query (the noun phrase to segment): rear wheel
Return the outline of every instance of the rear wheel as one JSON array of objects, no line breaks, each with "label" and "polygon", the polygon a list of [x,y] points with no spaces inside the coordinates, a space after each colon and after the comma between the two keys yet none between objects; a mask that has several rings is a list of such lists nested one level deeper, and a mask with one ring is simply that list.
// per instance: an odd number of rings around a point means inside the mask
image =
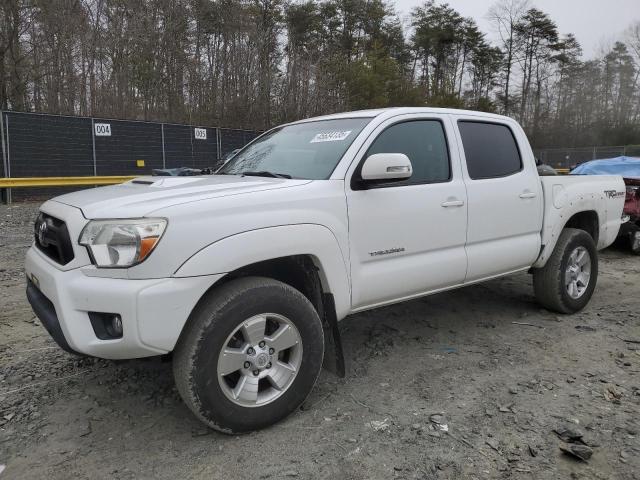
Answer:
[{"label": "rear wheel", "polygon": [[321,321],[315,309],[306,297],[289,285],[267,278],[250,277],[231,281],[206,295],[194,310],[174,351],[174,375],[179,392],[187,405],[206,424],[225,433],[239,433],[266,427],[287,416],[301,404],[313,388],[322,364],[324,348],[324,339]]},{"label": "rear wheel", "polygon": [[554,250],[544,267],[534,270],[533,275],[534,290],[538,302],[548,309],[561,313],[573,313],[580,310],[586,306],[592,295],[597,281],[598,269],[597,251],[593,239],[587,232],[577,229],[567,228],[562,231]]}]

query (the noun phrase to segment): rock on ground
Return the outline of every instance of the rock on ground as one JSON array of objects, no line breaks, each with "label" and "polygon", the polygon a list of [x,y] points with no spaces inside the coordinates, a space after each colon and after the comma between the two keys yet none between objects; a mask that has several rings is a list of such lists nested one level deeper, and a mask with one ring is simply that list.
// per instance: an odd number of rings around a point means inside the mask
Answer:
[{"label": "rock on ground", "polygon": [[[0,479],[118,478],[277,479],[285,477],[311,479],[464,479],[529,478],[640,479],[640,344],[622,340],[640,339],[640,258],[615,248],[602,252],[600,280],[591,304],[582,313],[563,317],[540,308],[533,299],[530,275],[522,274],[353,316],[341,323],[350,367],[346,380],[324,372],[303,409],[271,428],[243,436],[226,436],[204,428],[181,402],[174,385],[170,364],[156,359],[119,362],[73,357],[58,349],[35,319],[24,296],[23,256],[30,242],[37,204],[0,205],[0,465],[7,466]],[[560,451],[561,440],[553,430],[561,426],[580,433],[593,452],[587,463],[571,458]],[[446,419],[447,432],[437,428],[441,419]],[[382,420],[386,428],[371,428]]]}]

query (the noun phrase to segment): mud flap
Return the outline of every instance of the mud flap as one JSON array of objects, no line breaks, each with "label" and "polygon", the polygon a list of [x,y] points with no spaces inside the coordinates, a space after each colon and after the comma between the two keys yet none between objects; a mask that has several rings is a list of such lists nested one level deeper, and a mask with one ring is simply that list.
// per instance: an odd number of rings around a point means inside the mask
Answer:
[{"label": "mud flap", "polygon": [[335,305],[333,295],[324,293],[323,296],[323,326],[325,346],[325,351],[323,365],[322,367],[343,379],[346,375],[345,359],[338,322],[335,311]]}]

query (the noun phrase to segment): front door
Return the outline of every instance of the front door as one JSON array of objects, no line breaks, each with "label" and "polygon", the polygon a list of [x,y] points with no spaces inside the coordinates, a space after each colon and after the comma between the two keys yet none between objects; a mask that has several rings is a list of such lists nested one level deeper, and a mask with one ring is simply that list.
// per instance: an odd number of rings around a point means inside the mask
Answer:
[{"label": "front door", "polygon": [[[465,251],[467,212],[467,201],[456,144],[447,140],[452,137],[452,124],[446,119],[424,118],[412,114],[389,120],[378,128],[363,147],[360,161],[348,174],[346,188],[349,219],[349,233],[352,285],[352,302],[354,310],[386,303],[462,283],[465,277],[467,262]],[[381,184],[365,184],[360,181],[359,172],[365,158],[376,153],[403,153],[411,160],[413,171],[412,177],[406,180]]]}]

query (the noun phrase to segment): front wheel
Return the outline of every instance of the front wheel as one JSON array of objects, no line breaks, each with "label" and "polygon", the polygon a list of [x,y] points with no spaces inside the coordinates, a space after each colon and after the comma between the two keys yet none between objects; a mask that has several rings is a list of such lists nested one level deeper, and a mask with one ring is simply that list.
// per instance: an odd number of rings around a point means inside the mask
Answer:
[{"label": "front wheel", "polygon": [[598,260],[596,246],[591,236],[586,232],[580,229],[566,228],[561,233],[553,252],[544,267],[534,270],[533,279],[535,295],[539,303],[547,309],[561,313],[574,313],[584,308],[588,303],[596,286],[598,271]]},{"label": "front wheel", "polygon": [[286,284],[268,278],[248,277],[231,281],[203,297],[192,313],[174,351],[174,375],[179,392],[187,405],[205,424],[226,433],[241,433],[266,427],[285,417],[297,408],[311,391],[321,369],[324,350],[324,339],[321,320],[313,306],[303,294]]}]

